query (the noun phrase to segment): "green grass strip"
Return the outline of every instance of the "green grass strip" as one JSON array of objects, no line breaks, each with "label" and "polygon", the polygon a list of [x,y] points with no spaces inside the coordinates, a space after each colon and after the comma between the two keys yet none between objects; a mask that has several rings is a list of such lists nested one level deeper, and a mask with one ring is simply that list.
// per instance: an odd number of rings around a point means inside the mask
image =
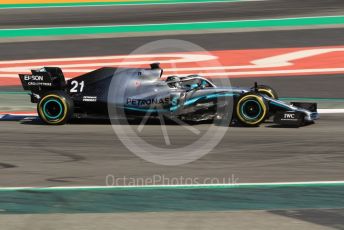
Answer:
[{"label": "green grass strip", "polygon": [[94,190],[95,189],[82,189],[58,190],[54,189],[36,190],[10,190],[0,192],[0,198],[2,202],[0,204],[0,214],[59,213],[110,213],[143,212],[186,211],[219,211],[242,210],[268,210],[291,209],[344,208],[344,202],[343,198],[344,192],[343,185],[331,186],[334,184],[315,184],[313,185],[303,185],[294,186],[288,185],[277,187],[271,187],[265,186],[248,188],[243,187],[227,186],[215,188],[213,187],[196,187],[193,189],[181,189],[162,187],[157,187],[153,189],[135,189],[123,191],[124,190],[111,188]]},{"label": "green grass strip", "polygon": [[78,35],[104,34],[121,33],[140,33],[168,31],[181,31],[204,30],[231,29],[253,28],[276,27],[292,27],[305,26],[328,25],[333,25],[344,24],[344,16],[325,16],[323,17],[313,17],[293,18],[273,19],[251,20],[227,21],[196,22],[184,23],[154,24],[130,25],[91,26],[73,27],[34,28],[6,29],[0,29],[0,37],[4,38],[43,36],[55,36]]},{"label": "green grass strip", "polygon": [[41,8],[64,7],[84,7],[105,6],[128,5],[145,5],[166,4],[170,4],[203,3],[226,2],[241,2],[244,0],[145,0],[141,1],[129,1],[107,2],[86,2],[64,3],[56,3],[34,4],[0,4],[0,9],[3,8],[7,9],[12,8]]},{"label": "green grass strip", "polygon": [[22,92],[8,91],[2,91],[1,90],[0,95],[26,95],[30,93],[28,92]]}]

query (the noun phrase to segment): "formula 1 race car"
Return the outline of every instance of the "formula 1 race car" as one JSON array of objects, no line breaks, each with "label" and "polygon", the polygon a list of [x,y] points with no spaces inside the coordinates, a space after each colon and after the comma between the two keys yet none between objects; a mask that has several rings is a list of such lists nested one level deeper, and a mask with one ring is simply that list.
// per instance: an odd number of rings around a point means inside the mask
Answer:
[{"label": "formula 1 race car", "polygon": [[[230,123],[246,126],[258,126],[272,116],[274,123],[290,126],[300,126],[311,123],[318,118],[317,107],[316,103],[294,103],[288,104],[279,100],[277,94],[271,87],[255,83],[254,87],[243,88],[231,87],[221,87],[216,85],[211,81],[198,75],[193,75],[181,77],[175,76],[170,76],[165,79],[161,78],[163,72],[158,63],[153,63],[150,68],[122,68],[104,67],[66,81],[61,69],[56,67],[47,67],[37,70],[31,70],[32,74],[19,74],[24,90],[30,90],[31,103],[37,103],[38,114],[42,121],[50,125],[62,125],[74,118],[88,118],[92,117],[111,118],[109,114],[109,107],[124,110],[123,115],[130,118],[138,118],[146,116],[155,117],[162,113],[167,116],[189,121],[199,121],[219,119],[229,115]],[[222,108],[228,107],[228,106],[232,108],[227,115]]]}]

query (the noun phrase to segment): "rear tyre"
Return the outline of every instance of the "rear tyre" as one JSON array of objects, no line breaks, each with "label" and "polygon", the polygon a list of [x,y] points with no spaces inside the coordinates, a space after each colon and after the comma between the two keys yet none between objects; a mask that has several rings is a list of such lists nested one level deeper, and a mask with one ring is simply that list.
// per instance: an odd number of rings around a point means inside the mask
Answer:
[{"label": "rear tyre", "polygon": [[269,108],[266,102],[262,96],[258,94],[251,92],[247,93],[246,93],[239,97],[238,101],[236,105],[236,116],[241,123],[246,126],[254,127],[258,126],[265,121],[266,118],[269,112]]},{"label": "rear tyre", "polygon": [[62,125],[67,123],[72,117],[74,108],[72,99],[63,91],[53,91],[45,94],[39,102],[37,106],[37,110],[39,116],[43,122],[49,125]]}]

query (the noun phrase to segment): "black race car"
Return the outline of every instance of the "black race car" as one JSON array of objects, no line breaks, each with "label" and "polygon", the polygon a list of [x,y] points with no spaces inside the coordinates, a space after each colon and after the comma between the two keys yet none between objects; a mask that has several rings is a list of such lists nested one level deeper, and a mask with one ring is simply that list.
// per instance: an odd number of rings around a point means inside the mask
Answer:
[{"label": "black race car", "polygon": [[195,121],[214,120],[225,121],[229,124],[235,124],[247,126],[258,126],[270,117],[274,117],[274,122],[283,125],[299,126],[312,123],[318,118],[317,107],[316,103],[294,103],[288,104],[279,100],[277,94],[271,87],[257,84],[253,87],[243,88],[218,86],[213,82],[198,75],[193,75],[181,77],[175,76],[170,76],[163,80],[161,77],[163,72],[158,63],[153,63],[150,68],[120,68],[104,67],[66,81],[61,69],[56,67],[45,67],[38,70],[32,70],[32,74],[19,74],[24,90],[30,90],[31,103],[37,103],[38,116],[48,125],[62,125],[74,118],[111,118],[115,116],[122,116],[129,118],[155,117],[161,115],[177,118],[183,120]]}]

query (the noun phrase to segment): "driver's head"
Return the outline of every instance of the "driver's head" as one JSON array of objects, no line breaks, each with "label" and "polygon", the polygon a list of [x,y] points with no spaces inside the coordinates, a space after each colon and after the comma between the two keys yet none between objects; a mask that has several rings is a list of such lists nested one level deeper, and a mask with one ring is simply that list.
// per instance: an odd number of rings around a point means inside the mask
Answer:
[{"label": "driver's head", "polygon": [[167,84],[171,87],[178,88],[182,87],[181,86],[180,81],[180,78],[177,76],[169,76],[168,78],[167,76],[166,82],[172,82]]}]

